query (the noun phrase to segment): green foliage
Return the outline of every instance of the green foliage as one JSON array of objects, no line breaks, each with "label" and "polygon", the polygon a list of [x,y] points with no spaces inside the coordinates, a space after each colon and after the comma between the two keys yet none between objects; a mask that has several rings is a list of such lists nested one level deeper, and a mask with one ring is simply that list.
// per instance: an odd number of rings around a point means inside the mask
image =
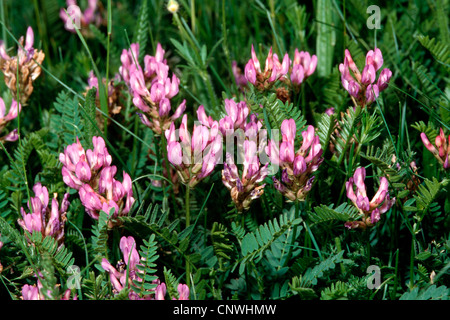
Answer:
[{"label": "green foliage", "polygon": [[51,117],[50,127],[53,133],[60,139],[59,141],[58,148],[76,142],[76,137],[79,137],[80,142],[84,142],[84,133],[85,131],[83,119],[79,102],[77,97],[71,98],[67,92],[63,91],[59,93],[59,94],[54,103],[54,108],[59,113],[52,114]]},{"label": "green foliage", "polygon": [[[95,255],[103,257],[108,257],[108,249],[107,245],[108,237],[108,225],[109,217],[108,213],[104,212],[105,211],[100,211],[98,219],[96,223],[92,225],[92,244],[91,242],[92,247],[92,251]],[[111,209],[110,213],[111,215],[114,209]]]},{"label": "green foliage", "polygon": [[146,52],[147,43],[150,25],[148,0],[143,0],[140,7],[137,21],[136,28],[133,39],[133,43],[139,43],[141,53],[139,59],[139,63],[142,63],[144,55],[142,53]]},{"label": "green foliage", "polygon": [[324,289],[321,293],[321,300],[347,300],[348,298],[348,292],[351,290],[349,285],[350,284],[339,281],[335,283],[332,283],[330,287]]},{"label": "green foliage", "polygon": [[155,236],[153,233],[148,240],[143,240],[144,244],[139,252],[140,256],[142,259],[142,264],[137,264],[136,267],[139,271],[136,275],[142,280],[133,280],[133,285],[132,289],[142,297],[155,293],[151,290],[158,286],[153,282],[159,278],[153,274],[157,271],[155,262],[159,257],[156,253],[157,247],[157,243],[155,240]]},{"label": "green foliage", "polygon": [[104,300],[108,291],[108,287],[106,284],[106,280],[104,272],[100,274],[96,277],[94,271],[89,271],[89,278],[83,278],[82,285],[82,289],[85,296],[91,300]]},{"label": "green foliage", "polygon": [[46,263],[52,267],[57,268],[60,273],[64,273],[64,270],[69,266],[74,264],[73,253],[67,250],[64,245],[59,245],[54,238],[49,236],[43,237],[41,232],[33,232],[31,236],[27,231],[25,231],[26,235],[34,245],[40,254],[47,253],[46,259],[52,261]]},{"label": "green foliage", "polygon": [[450,293],[449,289],[445,286],[430,285],[426,288],[422,288],[416,287],[410,292],[405,292],[400,298],[400,300],[448,300]]},{"label": "green foliage", "polygon": [[[381,6],[381,30],[367,28],[369,1],[314,1],[313,6],[293,0],[243,3],[236,1],[180,1],[177,13],[167,12],[167,1],[134,0],[103,2],[104,24],[84,26],[75,33],[65,31],[59,13],[64,0],[33,1],[29,7],[20,1],[3,1],[0,11],[5,49],[10,56],[16,55],[16,43],[29,24],[34,30],[34,47],[45,52],[41,75],[33,81],[33,93],[18,117],[9,123],[4,131],[18,128],[19,140],[2,142],[0,177],[0,259],[3,269],[0,276],[0,298],[20,299],[23,285],[35,285],[39,277],[45,298],[59,300],[66,291],[74,264],[79,266],[81,287],[72,290],[79,300],[126,300],[132,297],[153,298],[157,280],[166,284],[168,299],[179,299],[178,284],[188,284],[191,299],[222,299],[423,300],[448,299],[450,231],[449,173],[423,145],[419,134],[424,132],[433,145],[441,127],[448,137],[450,118],[448,0],[388,2]],[[198,105],[204,105],[207,115],[218,121],[225,115],[224,99],[244,100],[266,130],[279,130],[284,120],[293,119],[297,126],[296,152],[301,141],[301,132],[309,125],[313,125],[321,143],[323,161],[314,175],[314,182],[304,201],[292,204],[274,187],[273,178],[284,180],[283,172],[270,173],[264,180],[264,193],[243,213],[236,214],[228,189],[221,185],[223,163],[216,164],[212,174],[187,193],[167,155],[168,151],[165,134],[158,135],[141,123],[130,90],[122,80],[119,92],[120,114],[102,116],[102,125],[98,125],[96,89],[86,90],[86,77],[94,66],[96,76],[107,75],[111,81],[122,64],[121,53],[132,43],[139,43],[141,67],[146,54],[152,56],[159,42],[164,49],[170,79],[174,73],[180,81],[178,94],[170,100],[172,112],[184,98],[189,121],[195,121]],[[101,210],[98,221],[88,216],[77,192],[63,183],[59,154],[79,139],[85,149],[92,148],[93,136],[103,136],[119,176],[124,172],[130,174],[135,202],[128,215],[113,218]],[[263,71],[270,47],[281,62],[286,52],[293,61],[295,48],[318,57],[317,69],[297,88],[290,87],[290,72],[263,92],[251,85],[237,86],[231,64],[236,61],[242,75],[251,56],[251,44],[255,48]],[[367,52],[376,47],[383,52],[383,68],[389,68],[393,74],[388,86],[370,106],[358,107],[343,86],[339,66],[344,60],[344,50],[348,49],[360,71],[364,69]],[[38,181],[48,188],[50,201],[58,194],[69,193],[70,206],[65,218],[65,238],[62,244],[37,232],[25,232],[16,222],[32,196],[32,186]],[[358,167],[365,167],[367,172],[365,183],[368,200],[377,192],[380,177],[387,177],[390,198],[397,199],[392,208],[381,215],[380,221],[364,230],[347,230],[343,222],[361,219],[361,212],[347,199],[345,184]],[[127,271],[119,245],[123,236],[134,236],[141,260],[135,274],[125,273],[130,285],[118,293],[99,263],[106,257],[118,271]],[[378,265],[382,271],[381,287],[368,289],[367,266]],[[2,81],[1,94],[8,109],[11,99],[11,92]],[[100,109],[105,113],[107,108],[105,87],[100,85]],[[334,107],[331,117],[323,111]],[[79,1],[83,11],[88,1]],[[173,122],[178,129],[181,117]],[[94,183],[90,186],[96,191],[100,186]]]},{"label": "green foliage", "polygon": [[270,220],[266,223],[258,227],[258,229],[253,232],[249,232],[242,238],[241,249],[242,259],[235,264],[235,268],[239,264],[239,271],[242,275],[244,271],[247,263],[258,263],[263,257],[264,252],[271,247],[272,243],[286,232],[290,228],[298,225],[303,221],[299,218],[293,219],[290,212],[285,212],[277,218]]},{"label": "green foliage", "polygon": [[326,272],[335,268],[337,263],[341,262],[344,251],[340,251],[337,255],[333,255],[317,264],[312,268],[308,268],[304,274],[293,277],[290,285],[294,293],[300,295],[301,298],[306,299],[310,299],[316,297],[316,293],[313,287],[317,285],[319,278],[323,277]]},{"label": "green foliage", "polygon": [[308,217],[310,221],[314,224],[320,223],[332,220],[342,221],[343,222],[356,220],[360,217],[360,213],[356,207],[352,204],[344,203],[333,209],[333,205],[326,206],[322,204],[322,205],[314,207],[314,212],[309,212]]},{"label": "green foliage", "polygon": [[215,222],[211,230],[211,238],[213,245],[215,254],[218,258],[220,268],[222,271],[223,267],[224,260],[229,260],[232,258],[228,255],[232,251],[233,247],[228,238],[227,237],[228,231],[227,233],[227,228],[220,224]]},{"label": "green foliage", "polygon": [[300,109],[292,103],[286,102],[284,103],[278,99],[276,93],[272,93],[267,97],[263,96],[259,93],[253,92],[248,102],[249,104],[249,108],[265,123],[268,128],[275,129],[280,128],[283,121],[287,119],[294,119],[298,131],[300,130],[306,125],[306,121]]},{"label": "green foliage", "polygon": [[419,35],[416,37],[423,47],[425,47],[442,66],[448,70],[450,63],[449,48],[448,44],[435,38],[431,38],[431,40],[429,36]]}]

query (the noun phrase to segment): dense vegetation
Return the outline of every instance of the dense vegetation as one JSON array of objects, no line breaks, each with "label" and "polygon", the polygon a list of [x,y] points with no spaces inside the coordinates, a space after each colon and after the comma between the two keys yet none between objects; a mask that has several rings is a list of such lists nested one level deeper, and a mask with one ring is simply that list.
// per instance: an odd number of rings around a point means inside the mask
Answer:
[{"label": "dense vegetation", "polygon": [[357,300],[442,299],[449,298],[450,238],[450,113],[448,0],[376,2],[353,0],[317,0],[309,2],[262,0],[241,1],[173,0],[97,1],[0,1],[1,36],[0,55],[1,78],[0,132],[0,299],[68,299],[91,300],[120,299],[353,299]]}]

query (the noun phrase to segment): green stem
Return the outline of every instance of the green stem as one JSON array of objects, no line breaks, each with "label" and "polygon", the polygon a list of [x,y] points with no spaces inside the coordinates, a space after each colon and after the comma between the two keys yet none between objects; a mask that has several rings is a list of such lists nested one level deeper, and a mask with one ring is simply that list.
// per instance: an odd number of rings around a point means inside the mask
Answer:
[{"label": "green stem", "polygon": [[191,0],[190,2],[191,20],[191,24],[192,32],[195,33],[196,27],[195,7],[195,0]]},{"label": "green stem", "polygon": [[412,290],[414,286],[414,256],[415,248],[414,243],[415,245],[415,238],[413,234],[412,236],[411,244],[410,263],[410,281],[409,286],[410,290]]},{"label": "green stem", "polygon": [[398,273],[399,255],[399,250],[398,248],[396,252],[395,269],[395,276],[393,292],[392,300],[396,299],[397,290],[398,284]]},{"label": "green stem", "polygon": [[[1,19],[3,23],[6,23],[5,19],[4,8],[4,0],[0,0],[0,19]],[[4,42],[5,48],[8,48],[7,38],[6,27],[7,26],[3,25],[2,28],[2,38]]]},{"label": "green stem", "polygon": [[[186,228],[190,226],[190,187],[188,183],[186,186],[185,202],[186,218]],[[186,260],[186,283],[189,288],[190,286],[190,264],[188,260]]]},{"label": "green stem", "polygon": [[[283,266],[286,267],[288,263],[292,256],[292,253],[296,238],[297,230],[297,226],[298,225],[294,226],[291,241],[289,248],[288,254],[285,261]],[[299,217],[299,202],[296,198],[295,202],[295,206],[294,219],[298,219]]]},{"label": "green stem", "polygon": [[[335,237],[335,242],[337,250],[337,252],[338,252],[342,251],[341,242],[339,237]],[[341,273],[342,274],[344,275],[346,271],[345,268],[344,264],[341,261],[340,265]]]}]

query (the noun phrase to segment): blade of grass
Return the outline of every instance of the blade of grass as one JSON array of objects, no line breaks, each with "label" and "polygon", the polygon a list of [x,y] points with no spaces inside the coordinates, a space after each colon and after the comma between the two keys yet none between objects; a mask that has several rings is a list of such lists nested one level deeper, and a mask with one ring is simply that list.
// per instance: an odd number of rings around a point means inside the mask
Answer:
[{"label": "blade of grass", "polygon": [[[67,16],[70,20],[79,38],[87,53],[90,60],[96,76],[98,80],[99,94],[100,104],[101,110],[105,113],[103,114],[108,114],[108,107],[107,102],[108,94],[105,86],[100,75],[97,65],[94,60],[91,52],[84,38],[79,29],[75,24],[72,18],[64,8],[64,10]],[[108,118],[104,117],[104,136],[107,136],[107,122]]]},{"label": "blade of grass", "polygon": [[329,5],[328,1],[324,0],[317,0],[316,17],[317,15],[316,24],[317,29],[316,50],[316,54],[318,58],[317,69],[318,75],[322,77],[326,77],[331,73],[332,63],[334,48],[332,44],[332,33],[334,32],[331,27],[333,22],[332,19],[332,10],[329,9]]}]

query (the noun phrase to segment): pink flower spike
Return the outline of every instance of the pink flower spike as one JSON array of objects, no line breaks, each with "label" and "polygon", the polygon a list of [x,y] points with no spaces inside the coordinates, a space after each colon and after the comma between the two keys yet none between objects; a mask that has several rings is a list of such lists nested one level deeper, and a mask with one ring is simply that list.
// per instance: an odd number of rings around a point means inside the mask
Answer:
[{"label": "pink flower spike", "polygon": [[294,158],[294,147],[292,143],[287,141],[285,141],[281,143],[280,148],[280,160],[285,163],[289,163],[293,162]]},{"label": "pink flower spike", "polygon": [[172,115],[171,119],[174,120],[178,119],[184,112],[186,108],[186,100],[184,99],[180,105],[179,105],[175,111],[176,112]]},{"label": "pink flower spike", "polygon": [[33,47],[34,39],[34,35],[33,31],[31,27],[28,27],[27,30],[26,36],[24,50],[25,48],[27,59],[27,61],[31,60],[34,54],[35,50]]},{"label": "pink flower spike", "polygon": [[203,105],[200,105],[197,110],[197,117],[201,124],[207,127],[211,127],[214,121],[211,116],[207,116]]},{"label": "pink flower spike", "polygon": [[102,209],[102,203],[98,196],[95,192],[89,185],[85,184],[80,188],[79,193],[80,199],[82,203],[86,208],[94,211],[98,211]]},{"label": "pink flower spike", "polygon": [[175,166],[180,166],[182,163],[183,156],[182,154],[182,150],[181,146],[179,142],[174,141],[169,143],[167,147],[168,155],[168,160]]},{"label": "pink flower spike", "polygon": [[173,142],[176,142],[175,125],[173,122],[170,125],[169,130],[168,128],[165,132],[165,136],[167,141],[167,143]]},{"label": "pink flower spike", "polygon": [[170,99],[176,95],[179,91],[179,85],[180,81],[174,73],[171,80],[168,77],[166,80],[165,87],[166,85],[165,89],[166,95],[165,93],[166,98]]},{"label": "pink flower spike", "polygon": [[273,166],[279,166],[280,164],[279,145],[272,139],[270,140],[269,140],[268,144],[265,149],[266,153],[269,157],[270,161],[271,162]]},{"label": "pink flower spike", "polygon": [[248,81],[254,85],[255,85],[256,81],[256,70],[253,61],[250,59],[246,65],[245,68],[245,77],[247,80]]},{"label": "pink flower spike", "polygon": [[190,145],[191,143],[191,137],[189,131],[187,127],[187,114],[184,114],[180,127],[179,132],[180,141],[187,145]]},{"label": "pink flower spike", "polygon": [[179,299],[177,300],[189,300],[189,292],[190,294],[189,287],[185,284],[179,284],[177,288],[177,290],[179,294]]},{"label": "pink flower spike", "polygon": [[385,199],[385,197],[388,191],[388,181],[385,177],[381,177],[380,180],[380,184],[379,188],[377,192],[372,199],[372,200],[370,203],[371,207],[378,207]]},{"label": "pink flower spike", "polygon": [[196,153],[201,153],[206,147],[209,141],[210,137],[209,135],[210,133],[207,127],[206,127],[202,125],[198,126],[194,126],[194,128],[192,138],[191,147],[195,154]]},{"label": "pink flower spike", "polygon": [[158,285],[155,290],[155,300],[165,300],[166,288],[166,287],[165,283],[162,283]]},{"label": "pink flower spike", "polygon": [[375,48],[375,50],[371,50],[367,53],[366,58],[366,65],[373,65],[373,66],[375,69],[375,71],[378,71],[381,67],[383,64],[383,57],[380,49],[379,48]]},{"label": "pink flower spike", "polygon": [[48,189],[44,186],[42,186],[40,182],[37,182],[33,187],[33,192],[35,193],[35,197],[39,199],[43,206],[43,207],[47,207],[49,202],[49,196]]},{"label": "pink flower spike", "polygon": [[287,52],[284,56],[281,66],[281,68],[279,72],[279,77],[286,75],[288,73],[291,61],[290,61],[288,53]]},{"label": "pink flower spike", "polygon": [[354,203],[356,204],[356,202],[357,198],[355,193],[354,192],[353,185],[354,181],[352,177],[350,177],[348,182],[346,182],[347,197]]},{"label": "pink flower spike", "polygon": [[59,229],[60,225],[59,216],[60,214],[58,206],[59,206],[58,201],[54,198],[52,198],[52,203],[51,207],[50,216],[45,229],[45,234],[53,236]]},{"label": "pink flower spike", "polygon": [[376,72],[374,66],[370,64],[369,64],[365,66],[363,70],[361,79],[361,83],[366,85],[370,84],[374,82],[376,77]]},{"label": "pink flower spike", "polygon": [[346,58],[348,62],[348,66],[352,71],[357,81],[360,82],[361,80],[361,76],[360,72],[352,58],[352,57],[349,50],[347,49],[345,49],[345,58]]},{"label": "pink flower spike", "polygon": [[326,114],[330,116],[334,114],[335,112],[335,108],[331,107],[329,109],[328,107],[325,111]]},{"label": "pink flower spike", "polygon": [[132,185],[132,181],[130,176],[124,170],[123,172],[123,178],[122,185],[127,196],[132,196],[133,192]]},{"label": "pink flower spike", "polygon": [[153,102],[157,103],[161,101],[161,99],[163,99],[165,95],[165,89],[163,85],[159,83],[154,83],[151,88],[150,91],[150,98]]},{"label": "pink flower spike", "polygon": [[[135,70],[131,73],[130,80],[130,85],[133,92],[133,93],[137,93],[138,95],[145,96],[149,95],[148,89],[147,89],[145,81],[143,74],[141,70]],[[164,88],[160,89],[161,92],[159,96],[163,96]],[[160,102],[159,101],[153,100],[153,96],[151,92],[150,94],[152,98],[152,101],[156,102]],[[152,89],[150,90],[153,90],[153,86]]]},{"label": "pink flower spike", "polygon": [[19,130],[15,129],[9,133],[2,138],[3,140],[11,142],[17,141],[19,137],[18,132],[18,131]]},{"label": "pink flower spike", "polygon": [[303,82],[304,78],[304,71],[303,66],[299,64],[295,64],[292,69],[290,78],[292,83],[295,85],[299,85]]},{"label": "pink flower spike", "polygon": [[422,141],[427,149],[434,154],[438,154],[438,153],[434,146],[431,144],[426,135],[423,131],[420,135]]},{"label": "pink flower spike", "polygon": [[287,119],[283,121],[281,127],[281,131],[283,139],[283,141],[287,141],[293,143],[295,139],[296,133],[296,125],[294,119],[290,118],[292,119]]},{"label": "pink flower spike", "polygon": [[137,251],[135,239],[131,236],[127,237],[123,236],[120,241],[119,246],[123,254],[125,263],[132,269],[134,269],[135,265],[139,262],[140,258],[138,253]]},{"label": "pink flower spike", "polygon": [[[272,71],[272,77],[275,71],[275,75],[276,73],[276,68],[274,68],[274,56],[272,48],[272,46],[269,51],[268,55],[265,62],[265,68],[264,72],[271,71]],[[278,59],[277,56],[276,59]],[[256,69],[256,66],[255,67]]]},{"label": "pink flower spike", "polygon": [[378,98],[379,94],[379,89],[377,85],[375,84],[371,84],[367,87],[366,92],[366,103],[369,104],[376,100]]},{"label": "pink flower spike", "polygon": [[378,222],[381,218],[381,216],[380,212],[378,208],[377,208],[373,210],[371,214],[371,223],[374,224]]},{"label": "pink flower spike", "polygon": [[256,162],[255,160],[255,156],[257,151],[257,147],[255,141],[245,140],[243,145],[244,151],[244,166],[248,166]]},{"label": "pink flower spike", "polygon": [[370,207],[368,198],[367,197],[362,195],[358,195],[356,200],[356,204],[358,208],[365,211],[369,211]]},{"label": "pink flower spike", "polygon": [[365,185],[364,181],[366,176],[366,172],[364,167],[360,167],[356,169],[353,177],[354,179],[354,181],[359,191],[360,190],[365,190]]},{"label": "pink flower spike", "polygon": [[162,47],[160,43],[159,44],[158,42],[156,51],[155,56],[155,58],[157,62],[162,62],[164,61],[164,57],[165,51]]},{"label": "pink flower spike", "polygon": [[300,149],[301,152],[305,153],[311,145],[314,139],[315,135],[315,130],[313,126],[312,125],[308,125],[307,130],[302,132],[302,136],[303,140],[302,145]]},{"label": "pink flower spike", "polygon": [[381,72],[378,79],[377,84],[379,88],[379,91],[381,91],[385,90],[388,86],[388,84],[392,76],[392,71],[387,68],[386,68],[381,71]]},{"label": "pink flower spike", "polygon": [[317,57],[318,56],[314,55],[311,58],[311,60],[309,66],[307,66],[306,72],[306,76],[309,76],[313,74],[317,66]]},{"label": "pink flower spike", "polygon": [[251,54],[254,68],[257,72],[261,72],[261,70],[260,63],[256,55],[253,44],[252,45],[251,50]]},{"label": "pink flower spike", "polygon": [[[84,182],[88,182],[91,178],[91,171],[89,166],[85,160],[83,159],[78,162],[76,166],[75,172],[78,179]],[[84,155],[83,158],[85,158]]]},{"label": "pink flower spike", "polygon": [[380,214],[382,214],[386,212],[395,204],[396,200],[396,198],[394,198],[390,199],[389,194],[386,194],[385,200],[379,209]]},{"label": "pink flower spike", "polygon": [[166,117],[167,117],[171,110],[170,100],[166,98],[162,98],[159,103],[159,115],[161,118]]},{"label": "pink flower spike", "polygon": [[5,60],[9,60],[10,58],[8,54],[6,52],[5,44],[3,40],[0,40],[0,57]]},{"label": "pink flower spike", "polygon": [[300,155],[295,157],[293,165],[293,174],[295,175],[299,175],[305,172],[307,168],[307,165],[305,160],[303,156]]},{"label": "pink flower spike", "polygon": [[355,98],[358,98],[359,90],[360,92],[360,87],[358,83],[354,81],[350,81],[348,84],[348,90],[349,94]]},{"label": "pink flower spike", "polygon": [[22,296],[23,300],[40,300],[40,297],[38,287],[26,284],[22,287]]}]

